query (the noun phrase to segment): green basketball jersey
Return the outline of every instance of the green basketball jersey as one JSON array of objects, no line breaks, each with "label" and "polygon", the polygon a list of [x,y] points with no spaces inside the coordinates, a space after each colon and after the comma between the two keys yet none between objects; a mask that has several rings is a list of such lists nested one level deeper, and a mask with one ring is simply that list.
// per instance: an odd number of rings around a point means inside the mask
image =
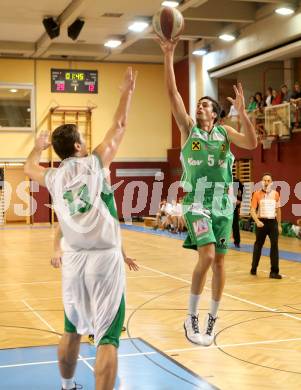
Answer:
[{"label": "green basketball jersey", "polygon": [[[183,169],[182,184],[185,191],[189,192],[193,197],[200,187],[205,186],[205,194],[212,194],[212,190],[216,188],[218,182],[220,187],[225,187],[225,193],[233,182],[232,173],[232,169],[234,157],[230,149],[230,145],[227,133],[223,126],[214,126],[210,133],[199,128],[195,125],[190,132],[189,136],[181,151],[181,161]],[[204,183],[212,183],[211,190],[209,188],[210,184]]]}]

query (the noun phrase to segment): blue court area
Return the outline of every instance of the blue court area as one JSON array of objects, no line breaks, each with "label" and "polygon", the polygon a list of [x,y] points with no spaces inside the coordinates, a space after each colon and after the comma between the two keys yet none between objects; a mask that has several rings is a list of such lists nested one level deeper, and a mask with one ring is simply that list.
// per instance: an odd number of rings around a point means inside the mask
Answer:
[{"label": "blue court area", "polygon": [[[130,230],[138,232],[146,233],[159,236],[164,236],[166,237],[184,241],[188,233],[173,234],[167,231],[158,230],[154,230],[149,228],[147,228],[140,226],[124,224],[121,224],[121,228],[125,230]],[[301,262],[301,254],[299,253],[279,250],[279,257],[285,260],[297,262]],[[232,242],[229,246],[230,249],[242,252],[253,253],[253,245],[245,244],[241,244],[241,248],[236,248]],[[270,256],[270,248],[262,248],[262,256]],[[254,236],[254,243],[255,241],[255,234]],[[267,243],[269,240],[267,237]]]},{"label": "blue court area", "polygon": [[[196,389],[209,390],[218,389],[205,381],[141,339],[125,339],[121,340],[119,351],[119,360],[118,375],[114,390],[191,390]],[[0,350],[0,390],[60,390],[61,386],[57,363],[56,346],[43,346]],[[86,343],[82,343],[80,353],[81,357],[78,362],[76,373],[76,381],[82,385],[84,390],[94,390],[93,372],[90,366],[94,366],[96,348]]]}]

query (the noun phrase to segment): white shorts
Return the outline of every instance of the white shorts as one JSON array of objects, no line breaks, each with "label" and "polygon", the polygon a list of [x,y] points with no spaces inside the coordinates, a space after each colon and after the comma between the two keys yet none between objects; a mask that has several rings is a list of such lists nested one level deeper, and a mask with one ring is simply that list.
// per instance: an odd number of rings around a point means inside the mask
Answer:
[{"label": "white shorts", "polygon": [[63,300],[65,313],[69,321],[75,326],[77,333],[82,335],[89,334],[94,334],[95,340],[95,344],[97,345],[112,323],[117,313],[125,287],[125,278],[124,261],[121,249],[117,248],[91,251],[64,252],[62,260],[62,278]]}]

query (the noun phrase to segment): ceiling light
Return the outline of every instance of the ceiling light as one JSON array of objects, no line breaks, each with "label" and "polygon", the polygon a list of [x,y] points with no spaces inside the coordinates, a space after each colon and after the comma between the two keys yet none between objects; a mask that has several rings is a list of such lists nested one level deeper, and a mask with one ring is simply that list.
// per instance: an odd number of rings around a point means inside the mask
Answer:
[{"label": "ceiling light", "polygon": [[143,21],[135,21],[137,22],[133,22],[128,28],[130,31],[137,32],[141,32],[145,30],[149,25],[147,22]]},{"label": "ceiling light", "polygon": [[107,47],[111,48],[115,48],[121,45],[122,43],[122,41],[121,40],[117,40],[111,39],[113,40],[107,40],[109,41],[105,42],[104,46]]},{"label": "ceiling light", "polygon": [[19,91],[18,90],[14,88],[13,88],[9,90],[11,93],[15,93]]},{"label": "ceiling light", "polygon": [[162,6],[174,8],[179,6],[179,1],[163,1],[161,4]]},{"label": "ceiling light", "polygon": [[204,49],[197,49],[192,52],[192,54],[198,56],[202,56],[208,53],[208,50],[207,50],[203,48]]},{"label": "ceiling light", "polygon": [[295,12],[294,9],[287,7],[281,7],[279,8],[278,8],[274,11],[278,14],[285,16],[293,14]]},{"label": "ceiling light", "polygon": [[235,36],[231,34],[223,34],[219,36],[219,39],[229,42],[235,40]]}]

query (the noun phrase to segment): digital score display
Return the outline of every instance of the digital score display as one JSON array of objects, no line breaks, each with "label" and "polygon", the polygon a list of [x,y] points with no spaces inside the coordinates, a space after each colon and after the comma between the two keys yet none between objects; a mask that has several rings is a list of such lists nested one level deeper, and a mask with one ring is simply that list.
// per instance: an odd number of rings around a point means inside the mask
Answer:
[{"label": "digital score display", "polygon": [[77,93],[98,94],[98,70],[81,70],[59,69],[51,69],[51,92],[62,93]]}]

